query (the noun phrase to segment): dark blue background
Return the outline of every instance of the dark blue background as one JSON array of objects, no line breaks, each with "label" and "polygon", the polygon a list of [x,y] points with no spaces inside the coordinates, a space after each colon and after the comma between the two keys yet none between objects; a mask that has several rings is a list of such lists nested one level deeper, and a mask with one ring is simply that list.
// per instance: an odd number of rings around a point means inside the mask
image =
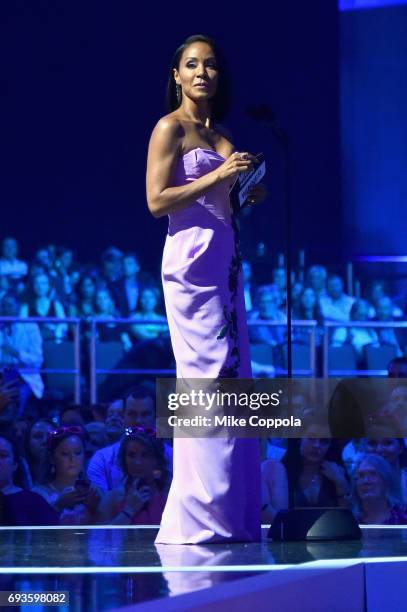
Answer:
[{"label": "dark blue background", "polygon": [[21,240],[23,254],[29,256],[36,246],[50,241],[74,246],[81,259],[93,259],[110,243],[139,252],[145,264],[159,260],[167,224],[166,219],[154,220],[147,211],[145,196],[146,149],[151,131],[158,118],[165,113],[164,96],[170,59],[176,47],[191,33],[206,33],[219,42],[227,56],[233,88],[233,110],[227,122],[237,147],[267,154],[270,199],[250,215],[251,236],[267,241],[274,252],[285,249],[281,154],[266,129],[244,115],[247,104],[270,103],[290,137],[292,160],[291,179],[294,216],[293,232],[295,246],[307,248],[316,258],[337,257],[343,249],[340,180],[339,69],[339,17],[335,0],[316,0],[312,2],[257,2],[244,7],[209,0],[198,4],[187,2],[137,4],[133,1],[111,2],[1,2],[2,26],[0,40],[2,61],[1,88],[3,106],[1,160],[2,235],[12,233]]}]

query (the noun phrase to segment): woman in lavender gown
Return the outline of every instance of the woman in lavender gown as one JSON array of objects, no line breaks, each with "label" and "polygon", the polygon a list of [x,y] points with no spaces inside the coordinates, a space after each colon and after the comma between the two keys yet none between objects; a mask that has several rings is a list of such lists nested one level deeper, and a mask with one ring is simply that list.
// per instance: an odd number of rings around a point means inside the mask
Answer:
[{"label": "woman in lavender gown", "polygon": [[[225,107],[226,92],[225,75],[219,65],[220,58],[211,39],[198,35],[190,38],[175,52],[168,87],[169,114],[160,119],[153,131],[149,146],[147,170],[147,196],[149,211],[158,218],[168,214],[169,224],[162,261],[162,278],[168,322],[177,369],[177,378],[248,378],[252,376],[243,292],[240,255],[237,243],[236,225],[230,209],[229,189],[239,173],[252,169],[255,157],[249,153],[235,153],[228,133],[217,123]],[[174,475],[156,543],[175,544],[230,541],[258,541],[260,537],[260,460],[258,439],[209,438],[175,438],[174,443]],[[258,186],[252,189],[249,198],[252,203],[263,200],[263,189]]]}]

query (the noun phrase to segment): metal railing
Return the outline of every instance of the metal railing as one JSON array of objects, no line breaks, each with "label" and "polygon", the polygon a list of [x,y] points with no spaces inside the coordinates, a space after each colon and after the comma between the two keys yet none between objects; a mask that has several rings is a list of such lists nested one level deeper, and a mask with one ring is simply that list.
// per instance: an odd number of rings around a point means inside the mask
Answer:
[{"label": "metal railing", "polygon": [[[90,320],[91,327],[89,348],[90,358],[90,400],[92,405],[97,402],[97,377],[100,375],[115,375],[124,374],[129,375],[133,374],[142,375],[172,375],[176,374],[176,369],[161,369],[157,368],[151,369],[129,368],[99,368],[97,362],[97,325],[115,324],[148,325],[150,324],[168,326],[166,322],[155,319],[131,318],[101,318]],[[317,322],[313,320],[300,320],[291,322],[293,327],[311,327],[310,340],[310,365],[309,369],[299,369],[292,371],[296,376],[305,375],[316,376],[316,350],[315,343],[316,339],[315,332]],[[284,323],[277,321],[252,320],[247,322],[251,326],[281,326],[286,327]],[[287,373],[287,369],[276,367],[276,373],[281,375]]]},{"label": "metal railing", "polygon": [[[291,322],[292,332],[296,328],[307,327],[311,328],[310,333],[310,362],[309,369],[293,369],[292,372],[294,376],[316,376],[316,334],[317,320],[292,320]],[[254,320],[248,320],[247,322],[249,326],[257,326],[282,327],[286,328],[287,323],[276,321],[256,319]],[[277,375],[286,375],[288,371],[286,368],[275,367],[275,370]]]},{"label": "metal railing", "polygon": [[354,375],[361,376],[387,376],[389,371],[382,369],[378,370],[348,369],[333,370],[329,368],[329,349],[330,345],[329,328],[363,328],[388,329],[407,328],[407,321],[390,321],[386,322],[374,321],[325,321],[323,325],[324,329],[323,340],[323,377],[334,376],[350,376]]},{"label": "metal railing", "polygon": [[[44,324],[67,324],[72,325],[74,350],[74,364],[72,369],[68,368],[19,368],[19,372],[29,374],[33,373],[42,374],[74,374],[74,402],[79,405],[81,398],[81,370],[80,347],[80,333],[81,319],[74,317],[67,317],[63,318],[55,317],[26,317],[26,318],[7,316],[0,316],[0,323],[6,322],[10,323],[27,324],[31,323]],[[62,342],[54,342],[58,344]]]},{"label": "metal railing", "polygon": [[104,374],[142,374],[149,375],[154,374],[161,375],[176,374],[176,369],[161,369],[157,368],[149,369],[132,368],[128,369],[102,369],[97,366],[97,352],[96,348],[97,342],[97,326],[101,324],[118,324],[145,325],[152,324],[166,326],[168,330],[168,322],[160,321],[156,319],[130,318],[112,318],[90,319],[91,328],[89,348],[90,360],[90,398],[91,404],[97,403],[97,376]]}]

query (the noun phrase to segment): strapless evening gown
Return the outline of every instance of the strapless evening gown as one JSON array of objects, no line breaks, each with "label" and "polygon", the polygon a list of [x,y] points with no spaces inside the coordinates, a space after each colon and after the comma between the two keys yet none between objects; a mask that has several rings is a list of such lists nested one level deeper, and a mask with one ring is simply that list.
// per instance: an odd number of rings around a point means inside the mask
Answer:
[{"label": "strapless evening gown", "polygon": [[[216,185],[182,211],[171,213],[162,262],[162,280],[169,328],[176,364],[177,378],[252,378],[242,280],[241,263],[234,219],[231,213],[227,181]],[[173,478],[156,543],[175,544],[226,541],[260,541],[260,449],[258,439],[218,438],[174,438]],[[183,155],[178,161],[174,185],[182,185],[194,180],[214,169],[225,161],[221,155],[210,149],[196,148]]]}]

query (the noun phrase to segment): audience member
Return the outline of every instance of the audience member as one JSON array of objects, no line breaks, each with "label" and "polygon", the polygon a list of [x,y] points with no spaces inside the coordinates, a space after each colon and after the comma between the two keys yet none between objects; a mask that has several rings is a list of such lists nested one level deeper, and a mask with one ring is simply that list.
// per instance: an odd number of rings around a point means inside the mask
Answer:
[{"label": "audience member", "polygon": [[292,497],[292,506],[299,507],[348,506],[350,490],[345,471],[342,463],[338,446],[335,440],[324,438],[306,438],[299,439],[290,439],[287,451],[282,462],[286,470],[289,490]]},{"label": "audience member", "polygon": [[12,284],[18,286],[18,283],[28,274],[28,265],[23,261],[18,259],[18,244],[16,239],[12,237],[5,237],[2,243],[2,253],[0,259],[0,276],[7,276]]},{"label": "audience member", "polygon": [[[370,302],[368,315],[369,319],[374,319],[377,315],[377,310],[380,300],[384,297],[389,297],[389,292],[387,284],[384,280],[380,279],[375,279],[371,284],[369,288],[369,300]],[[399,318],[403,316],[403,311],[396,305],[392,303],[392,318]]]},{"label": "audience member", "polygon": [[[346,343],[353,345],[358,361],[359,365],[363,366],[364,354],[363,350],[365,346],[370,345],[378,347],[380,346],[378,334],[373,327],[360,327],[355,325],[355,327],[345,327],[336,328],[332,335],[331,344],[334,346],[341,346]],[[365,299],[357,299],[352,305],[350,312],[350,320],[358,322],[368,321],[368,312],[369,306]]]},{"label": "audience member", "polygon": [[[397,357],[402,357],[403,353],[399,341],[399,331],[392,327],[388,327],[384,328],[377,328],[377,332],[380,344],[393,346],[395,349]],[[390,297],[384,296],[378,300],[376,310],[376,316],[374,320],[382,322],[389,322],[394,320],[393,311],[393,304]]]},{"label": "audience member", "polygon": [[95,316],[96,314],[95,300],[96,288],[96,284],[94,278],[90,275],[84,275],[79,279],[78,286],[78,295],[76,301],[69,304],[69,315],[73,317],[78,317],[87,320]]},{"label": "audience member", "polygon": [[275,326],[267,326],[257,325],[249,326],[249,335],[251,343],[264,343],[274,347],[283,343],[285,339],[285,330],[286,316],[284,312],[280,310],[281,300],[280,291],[276,285],[263,285],[258,288],[257,293],[257,309],[250,312],[248,316],[248,321],[275,321],[281,323],[281,325]]},{"label": "audience member", "polygon": [[87,480],[84,472],[85,458],[85,431],[81,426],[73,425],[55,429],[48,434],[48,450],[49,472],[44,484],[32,487],[32,491],[37,492],[59,513],[59,525],[71,524],[73,525],[94,524],[99,520],[98,510],[101,497],[101,492]]},{"label": "audience member", "polygon": [[[0,324],[0,366],[17,369],[17,376],[21,383],[20,386],[18,416],[28,414],[31,410],[35,415],[36,409],[32,398],[42,398],[44,391],[44,384],[40,374],[35,372],[26,372],[25,369],[40,369],[43,361],[42,339],[39,327],[36,323],[10,322],[5,321]],[[0,312],[2,316],[18,317],[18,303],[12,295],[6,295],[0,303]]]},{"label": "audience member", "polygon": [[131,333],[138,341],[150,340],[154,340],[162,336],[169,336],[167,321],[166,317],[156,312],[158,304],[160,293],[157,287],[146,287],[141,290],[139,301],[139,308],[134,312],[133,317],[140,319],[149,319],[157,321],[157,323],[139,324],[135,324],[131,326]]},{"label": "audience member", "polygon": [[120,443],[118,454],[118,462],[124,477],[124,483],[106,494],[101,505],[102,520],[109,524],[160,524],[163,510],[167,499],[169,484],[169,475],[163,442],[155,437],[155,430],[142,427],[128,428]]},{"label": "audience member", "polygon": [[399,484],[396,471],[392,465],[381,456],[376,454],[365,454],[356,465],[353,480],[353,490],[354,512],[359,523],[366,524],[407,524],[407,512],[401,503]]},{"label": "audience member", "polygon": [[56,428],[51,420],[47,418],[41,418],[33,421],[26,433],[24,447],[24,451],[22,459],[22,464],[24,472],[24,480],[26,488],[30,489],[36,485],[43,484],[47,475],[48,467],[48,455],[47,446],[48,434]]},{"label": "audience member", "polygon": [[[150,389],[143,385],[138,385],[129,390],[122,406],[115,405],[113,415],[109,406],[106,428],[108,435],[113,429],[116,435],[122,436],[127,427],[143,427],[150,428],[154,427],[155,413],[154,397]],[[120,444],[120,440],[95,452],[89,463],[87,471],[90,480],[104,491],[110,490],[123,484],[123,474],[118,462],[118,457]],[[170,467],[172,464],[172,447],[165,443],[165,451]]]},{"label": "audience member", "polygon": [[135,253],[127,253],[123,258],[123,277],[115,281],[111,286],[112,294],[118,311],[122,317],[127,317],[136,310],[139,298],[140,288],[138,277],[140,270],[140,266],[138,258]]},{"label": "audience member", "polygon": [[262,502],[262,508],[261,519],[262,523],[271,523],[274,519],[278,511],[288,508],[288,485],[286,473],[284,467],[281,462],[271,459],[267,459],[261,463]]},{"label": "audience member", "polygon": [[[62,304],[55,296],[55,292],[51,286],[49,274],[41,273],[33,277],[32,282],[32,293],[27,302],[21,305],[20,314],[21,317],[46,317],[65,318],[66,314]],[[68,327],[66,323],[45,323],[40,326],[42,336],[44,340],[54,340],[60,342],[67,336]]]},{"label": "audience member", "polygon": [[[316,346],[320,346],[322,342],[323,332],[323,317],[316,294],[314,289],[310,287],[305,287],[300,294],[297,305],[293,310],[293,319],[300,320],[314,320],[317,322],[317,326],[315,330],[315,340]],[[312,332],[310,327],[305,327],[295,326],[293,329],[293,342],[310,345],[310,336]]]},{"label": "audience member", "polygon": [[100,280],[106,288],[110,289],[113,283],[120,279],[122,272],[123,253],[118,249],[114,247],[110,247],[104,251],[101,258],[102,268]]},{"label": "audience member", "polygon": [[58,517],[56,513],[42,497],[34,492],[26,490],[15,484],[14,479],[15,475],[20,471],[20,457],[15,443],[10,439],[0,435],[0,503],[2,507],[2,525],[18,526],[37,525],[41,526],[48,525],[54,525],[58,523]]},{"label": "audience member", "polygon": [[[392,437],[386,438],[377,436],[368,438],[364,442],[364,448],[366,453],[379,455],[389,462],[389,463],[396,471],[400,493],[400,498],[403,504],[407,505],[407,450],[405,446],[404,439]],[[372,434],[372,430],[370,430],[369,434]]]},{"label": "audience member", "polygon": [[342,279],[339,275],[332,275],[328,278],[327,285],[327,291],[325,295],[320,295],[319,302],[322,314],[326,320],[337,321],[349,321],[350,317],[350,311],[355,299],[344,292],[344,287]]},{"label": "audience member", "polygon": [[306,285],[311,287],[314,291],[318,299],[326,295],[326,287],[327,271],[325,267],[320,265],[315,265],[310,267],[307,273],[307,278]]},{"label": "audience member", "polygon": [[98,339],[102,342],[121,342],[125,351],[128,351],[133,346],[129,335],[120,324],[114,322],[116,315],[114,302],[108,289],[104,288],[96,290],[95,301],[96,310],[95,319],[109,319],[113,322],[104,323],[97,326],[97,333]]}]

